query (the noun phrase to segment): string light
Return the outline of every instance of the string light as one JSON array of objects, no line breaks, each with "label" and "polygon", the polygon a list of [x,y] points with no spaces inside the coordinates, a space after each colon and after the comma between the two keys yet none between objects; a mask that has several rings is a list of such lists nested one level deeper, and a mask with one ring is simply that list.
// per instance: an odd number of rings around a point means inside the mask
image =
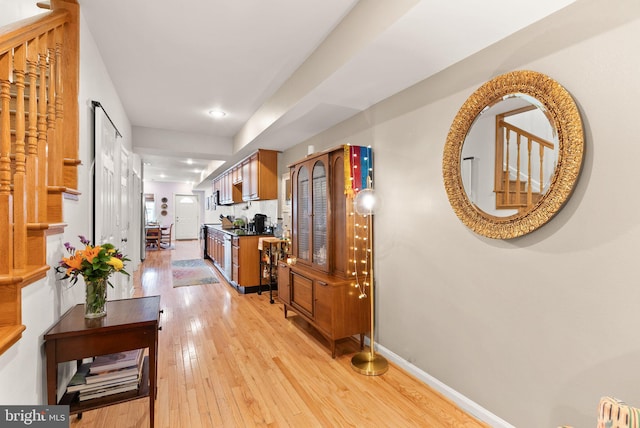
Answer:
[{"label": "string light", "polygon": [[[353,245],[349,246],[349,250],[352,251],[353,257],[349,259],[349,264],[353,266],[353,270],[351,273],[355,278],[355,282],[354,286],[360,290],[359,299],[367,298],[367,287],[371,285],[366,280],[369,274],[372,262],[372,252],[371,248],[372,242],[369,238],[370,232],[369,228],[372,220],[373,199],[364,198],[366,203],[365,207],[369,207],[369,214],[362,214],[354,204],[352,212],[350,209],[349,216],[355,216],[353,223]],[[350,170],[349,179],[351,188],[356,195],[364,188],[366,187],[365,191],[371,187],[372,189],[372,176],[373,166],[367,153],[356,150],[351,150],[351,158],[349,164]],[[361,170],[368,170],[367,184],[364,186],[360,179],[356,180],[355,177],[361,177]],[[363,168],[360,168],[360,162],[357,158],[361,158]],[[359,274],[363,277],[362,283]],[[355,202],[355,199],[350,202]]]},{"label": "string light", "polygon": [[[353,236],[354,244],[348,248],[353,251],[353,257],[349,259],[349,264],[353,263],[353,270],[351,274],[355,279],[354,287],[358,288],[360,292],[359,298],[363,299],[367,297],[367,288],[371,284],[366,280],[369,274],[369,264],[371,261],[372,251],[370,247],[370,241],[368,236],[368,232],[371,216],[369,215],[363,217],[357,216],[353,223]],[[358,275],[362,276],[364,280],[360,281]],[[356,213],[350,213],[352,216]]]}]

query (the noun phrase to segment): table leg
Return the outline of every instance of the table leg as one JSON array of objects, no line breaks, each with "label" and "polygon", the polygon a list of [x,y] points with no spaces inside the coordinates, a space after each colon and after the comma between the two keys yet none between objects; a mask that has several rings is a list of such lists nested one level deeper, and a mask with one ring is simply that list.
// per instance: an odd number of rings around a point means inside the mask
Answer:
[{"label": "table leg", "polygon": [[158,339],[158,330],[156,329],[154,334],[155,338],[149,347],[149,401],[150,423],[150,428],[154,428],[155,410],[155,401],[157,397],[157,363],[158,351],[157,347]]},{"label": "table leg", "polygon": [[47,398],[49,406],[57,404],[57,379],[58,375],[57,366],[55,346],[55,340],[50,340],[45,342],[46,358],[47,384]]}]

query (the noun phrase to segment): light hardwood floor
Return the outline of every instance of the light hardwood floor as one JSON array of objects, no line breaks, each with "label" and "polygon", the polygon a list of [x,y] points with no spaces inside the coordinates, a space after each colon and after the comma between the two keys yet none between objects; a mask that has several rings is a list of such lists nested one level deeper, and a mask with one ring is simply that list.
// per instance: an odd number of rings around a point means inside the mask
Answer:
[{"label": "light hardwood floor", "polygon": [[[348,340],[338,343],[337,358],[332,360],[327,342],[291,311],[285,320],[281,304],[269,304],[268,295],[240,295],[223,280],[215,284],[172,288],[172,260],[201,258],[198,241],[178,241],[174,250],[150,251],[140,269],[134,273],[135,296],[161,295],[162,316],[159,337],[159,374],[156,408],[156,427],[347,427],[488,427],[463,412],[446,399],[392,364],[388,372],[381,376],[363,376],[350,367],[351,356],[359,349],[355,341]],[[71,427],[148,427],[148,400],[137,400],[84,413],[82,420],[72,416]]]}]

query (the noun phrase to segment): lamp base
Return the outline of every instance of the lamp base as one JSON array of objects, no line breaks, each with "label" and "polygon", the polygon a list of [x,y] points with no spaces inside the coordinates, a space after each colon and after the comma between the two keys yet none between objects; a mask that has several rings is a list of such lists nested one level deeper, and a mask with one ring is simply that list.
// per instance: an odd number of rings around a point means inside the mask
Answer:
[{"label": "lamp base", "polygon": [[370,376],[384,374],[388,369],[388,363],[385,358],[372,352],[361,352],[352,356],[351,365],[353,369],[362,374]]}]

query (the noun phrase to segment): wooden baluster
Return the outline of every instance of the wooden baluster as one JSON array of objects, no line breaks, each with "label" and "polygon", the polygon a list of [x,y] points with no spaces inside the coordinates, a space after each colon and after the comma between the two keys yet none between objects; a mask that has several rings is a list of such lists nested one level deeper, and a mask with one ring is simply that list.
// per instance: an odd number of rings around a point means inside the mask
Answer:
[{"label": "wooden baluster", "polygon": [[517,171],[516,180],[516,184],[515,203],[517,207],[521,205],[521,148],[521,134],[517,133],[517,158],[516,173]]},{"label": "wooden baluster", "polygon": [[9,274],[13,265],[13,250],[12,246],[13,238],[12,211],[13,213],[11,189],[11,162],[10,158],[11,144],[10,119],[10,79],[11,59],[9,53],[4,53],[0,55],[0,237],[1,235],[0,244],[0,275],[5,274]]},{"label": "wooden baluster", "polygon": [[55,50],[56,77],[55,82],[55,124],[56,133],[55,144],[57,148],[56,151],[57,156],[55,162],[56,167],[55,174],[55,185],[62,186],[64,185],[63,171],[64,159],[63,146],[64,148],[64,125],[63,92],[62,69],[62,45],[63,27],[59,27],[54,30]]},{"label": "wooden baluster", "polygon": [[506,149],[505,147],[506,155],[506,165],[505,172],[504,177],[505,175],[504,182],[505,194],[504,198],[505,204],[509,204],[510,182],[510,173],[509,169],[510,161],[510,152],[509,148],[510,144],[510,131],[505,128],[506,140]]},{"label": "wooden baluster", "polygon": [[28,198],[27,205],[27,221],[30,223],[36,223],[38,210],[38,195],[37,191],[38,175],[38,120],[37,97],[37,77],[38,55],[38,48],[37,39],[33,39],[27,43],[27,76],[29,84],[29,119],[27,137],[26,178],[27,193],[32,196]]},{"label": "wooden baluster", "polygon": [[540,176],[539,193],[542,195],[544,187],[544,146],[541,144],[539,144],[539,159],[540,167],[539,165],[540,172]]},{"label": "wooden baluster", "polygon": [[27,262],[27,235],[26,200],[27,198],[25,178],[26,161],[25,150],[25,80],[26,58],[26,45],[22,44],[14,49],[13,64],[14,82],[16,89],[15,118],[15,173],[13,179],[13,204],[14,226],[14,269],[25,269]]},{"label": "wooden baluster", "polygon": [[47,40],[45,34],[38,37],[38,46],[39,52],[38,59],[39,77],[38,82],[39,84],[38,91],[38,176],[37,190],[38,194],[38,222],[47,223],[47,119],[47,92],[46,88],[47,82]]},{"label": "wooden baluster", "polygon": [[497,114],[495,125],[495,151],[494,184],[494,190],[496,194],[496,208],[498,207],[499,201],[498,199],[504,189],[503,183],[504,177],[503,167],[504,163],[504,135],[505,131],[501,116]]},{"label": "wooden baluster", "polygon": [[533,204],[532,197],[532,167],[531,163],[532,147],[532,142],[531,138],[527,138],[528,150],[528,169],[527,182],[528,186],[527,193],[527,207],[529,207]]},{"label": "wooden baluster", "polygon": [[48,186],[57,186],[61,184],[56,181],[58,171],[59,148],[56,142],[56,95],[55,91],[57,76],[56,57],[54,31],[47,32],[47,49],[48,65],[47,98],[47,159],[48,181]]}]

